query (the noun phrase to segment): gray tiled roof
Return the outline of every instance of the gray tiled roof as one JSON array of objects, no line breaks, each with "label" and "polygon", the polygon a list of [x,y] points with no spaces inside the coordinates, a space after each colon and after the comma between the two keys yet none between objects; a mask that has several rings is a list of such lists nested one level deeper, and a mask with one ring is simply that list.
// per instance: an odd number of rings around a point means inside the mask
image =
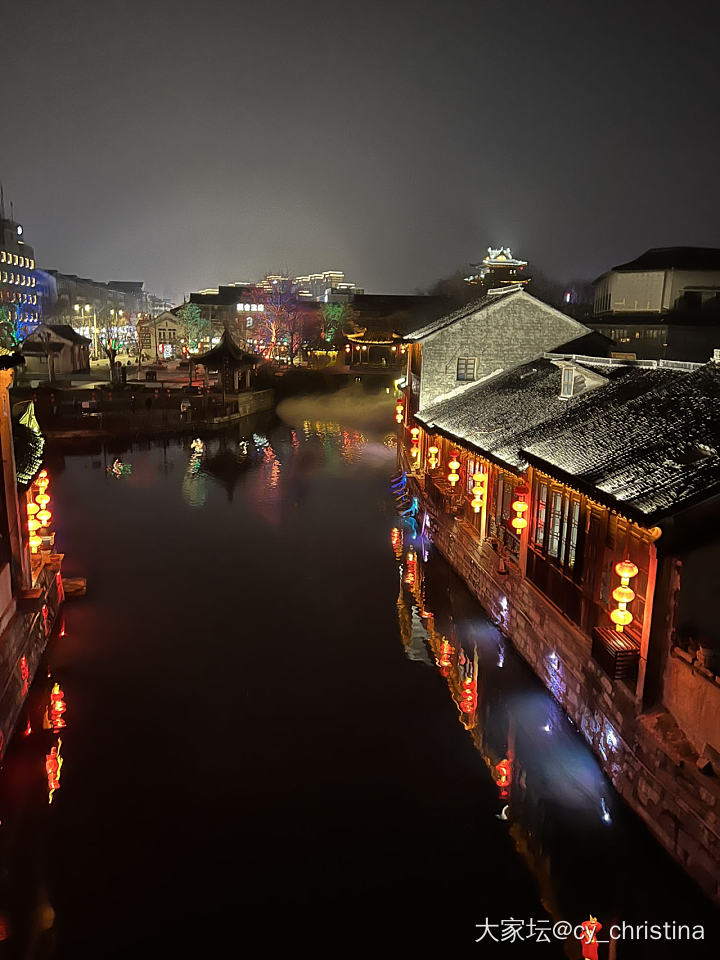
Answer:
[{"label": "gray tiled roof", "polygon": [[416,342],[422,340],[457,321],[463,317],[476,313],[498,302],[521,292],[522,287],[512,287],[495,291],[480,299],[464,305],[457,310],[443,316],[422,327],[417,330],[405,335],[404,339],[409,342]]},{"label": "gray tiled roof", "polygon": [[541,467],[546,464],[550,472],[558,470],[579,482],[583,487],[595,490],[648,521],[657,521],[695,503],[720,495],[720,364],[708,363],[690,372],[658,377],[651,389],[637,396],[594,408],[590,406],[584,415],[563,431],[536,440],[524,447],[523,453],[529,461]]},{"label": "gray tiled roof", "polygon": [[560,399],[561,371],[549,353],[459,392],[418,412],[417,420],[459,442],[468,444],[501,465],[520,470],[529,462],[644,522],[655,521],[699,499],[720,493],[720,365],[712,364],[686,369],[666,363],[612,363],[577,357],[581,367],[605,379],[599,386],[569,399]]}]

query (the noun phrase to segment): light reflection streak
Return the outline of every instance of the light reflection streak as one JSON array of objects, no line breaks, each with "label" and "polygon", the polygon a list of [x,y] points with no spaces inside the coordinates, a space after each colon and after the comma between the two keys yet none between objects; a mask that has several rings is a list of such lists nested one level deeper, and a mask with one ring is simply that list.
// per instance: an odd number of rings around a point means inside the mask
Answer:
[{"label": "light reflection streak", "polygon": [[[416,553],[414,575],[409,582],[399,562],[400,580],[397,606],[401,639],[408,658],[434,667],[447,685],[450,697],[458,708],[458,721],[469,734],[497,789],[499,805],[493,815],[497,820],[508,823],[508,831],[519,853],[537,878],[547,912],[557,920],[563,917],[557,901],[551,861],[553,834],[553,821],[545,822],[544,811],[557,808],[573,815],[573,828],[591,831],[593,822],[609,826],[613,823],[605,793],[608,783],[585,744],[575,734],[547,693],[498,684],[506,658],[505,644],[494,627],[478,629],[476,617],[458,617],[454,609],[443,632],[426,605],[425,565],[421,553]],[[553,650],[547,657],[548,673],[562,680],[562,666]],[[608,748],[613,749],[618,742],[613,730],[604,731]],[[417,655],[423,646],[430,656]],[[445,612],[440,621],[449,619]]]}]

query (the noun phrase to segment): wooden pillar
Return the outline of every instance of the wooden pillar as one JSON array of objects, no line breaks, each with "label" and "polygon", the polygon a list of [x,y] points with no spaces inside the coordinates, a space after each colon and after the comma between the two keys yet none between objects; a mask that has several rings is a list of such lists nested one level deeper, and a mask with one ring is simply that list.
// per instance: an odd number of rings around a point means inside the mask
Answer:
[{"label": "wooden pillar", "polygon": [[649,543],[649,561],[647,590],[645,599],[644,616],[638,667],[638,675],[636,687],[636,698],[643,703],[649,644],[652,622],[652,615],[657,573],[657,550],[654,543]]},{"label": "wooden pillar", "polygon": [[529,534],[531,524],[532,508],[533,472],[532,467],[529,467],[524,478],[521,476],[521,484],[526,485],[529,491],[526,500],[528,505],[528,509],[524,515],[528,523],[521,532],[519,554],[519,564],[522,576],[526,577]]},{"label": "wooden pillar", "polygon": [[29,551],[24,535],[24,526],[25,518],[21,515],[21,511],[17,488],[17,480],[12,431],[9,391],[13,377],[13,370],[1,370],[0,375],[0,440],[9,540],[15,586],[19,589],[26,589],[30,587],[32,578]]}]

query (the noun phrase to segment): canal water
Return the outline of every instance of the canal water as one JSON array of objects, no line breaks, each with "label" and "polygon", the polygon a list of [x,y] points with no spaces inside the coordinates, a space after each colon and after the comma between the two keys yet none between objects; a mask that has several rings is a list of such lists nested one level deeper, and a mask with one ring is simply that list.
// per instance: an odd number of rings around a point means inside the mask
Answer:
[{"label": "canal water", "polygon": [[[194,453],[188,441],[51,452],[48,459],[57,547],[66,554],[66,574],[88,576],[88,596],[66,605],[65,628],[53,639],[0,776],[0,948],[5,956],[39,958],[288,955],[425,955],[581,957],[579,942],[549,935],[558,922],[649,923],[705,924],[704,942],[621,941],[613,952],[601,942],[599,958],[716,956],[717,914],[621,804],[576,730],[426,539],[418,523],[399,520],[387,488],[395,457],[391,436],[349,423],[304,418],[297,404],[291,422],[258,420]],[[62,762],[50,800],[45,758],[59,745]],[[67,707],[54,732],[46,711],[53,688]],[[133,469],[116,478],[111,468],[117,455]]]}]

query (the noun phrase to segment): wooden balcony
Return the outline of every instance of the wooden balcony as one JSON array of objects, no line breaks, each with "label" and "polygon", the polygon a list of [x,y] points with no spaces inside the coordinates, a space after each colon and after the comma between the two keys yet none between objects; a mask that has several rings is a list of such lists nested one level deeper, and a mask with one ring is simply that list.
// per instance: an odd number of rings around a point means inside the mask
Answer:
[{"label": "wooden balcony", "polygon": [[637,675],[640,647],[639,643],[626,632],[619,633],[614,628],[606,627],[595,627],[593,631],[592,650],[592,657],[602,668],[612,680],[621,679],[634,680]]}]

